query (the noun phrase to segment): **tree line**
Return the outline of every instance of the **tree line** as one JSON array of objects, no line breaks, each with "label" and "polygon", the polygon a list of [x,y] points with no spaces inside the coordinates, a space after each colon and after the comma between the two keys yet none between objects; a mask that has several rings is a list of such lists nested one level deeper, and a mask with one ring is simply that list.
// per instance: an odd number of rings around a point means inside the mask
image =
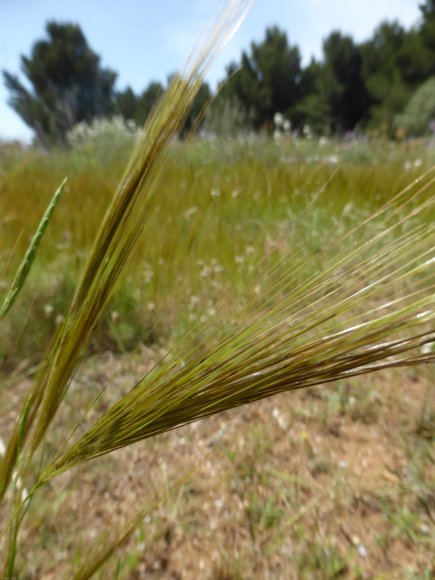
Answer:
[{"label": "tree line", "polygon": [[[424,133],[435,126],[429,122],[435,118],[435,0],[426,0],[420,7],[420,17],[415,26],[407,30],[397,22],[382,22],[369,40],[357,44],[351,36],[334,31],[323,42],[322,57],[303,66],[299,47],[291,44],[285,32],[278,27],[267,27],[263,41],[252,42],[248,50],[243,51],[239,61],[229,65],[215,96],[206,82],[202,86],[186,124],[185,131],[198,128],[204,120],[201,115],[204,107],[211,102],[205,122],[216,131],[225,126],[233,130],[272,131],[274,115],[278,112],[290,121],[293,131],[309,126],[315,134],[344,134],[350,131],[376,131],[391,136]],[[34,132],[37,141],[45,145],[65,143],[67,132],[78,123],[100,117],[119,115],[140,125],[144,123],[156,99],[166,88],[161,82],[152,82],[139,94],[128,87],[124,90],[116,90],[117,72],[102,66],[100,57],[92,50],[78,25],[49,22],[46,28],[47,38],[36,42],[29,57],[21,56],[21,69],[27,80],[27,86],[15,75],[3,70],[4,81],[9,92],[9,103]]]}]

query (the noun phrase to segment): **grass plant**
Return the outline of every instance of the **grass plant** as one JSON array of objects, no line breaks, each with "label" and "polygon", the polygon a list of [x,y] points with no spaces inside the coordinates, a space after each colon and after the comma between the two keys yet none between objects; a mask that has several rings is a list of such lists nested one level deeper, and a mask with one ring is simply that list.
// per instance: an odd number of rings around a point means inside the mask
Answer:
[{"label": "grass plant", "polygon": [[[286,391],[338,381],[384,369],[424,365],[435,361],[435,353],[426,347],[435,341],[434,170],[429,170],[393,197],[379,193],[376,168],[372,177],[373,199],[360,205],[355,219],[353,206],[342,202],[336,189],[346,189],[349,174],[320,163],[316,171],[266,158],[254,171],[255,158],[240,161],[219,183],[211,170],[191,158],[187,164],[185,198],[168,193],[179,179],[180,156],[172,138],[180,131],[201,82],[217,51],[239,24],[246,8],[246,2],[231,2],[187,74],[175,78],[148,121],[89,250],[68,309],[58,323],[54,339],[38,367],[13,428],[0,464],[0,495],[10,510],[4,528],[4,576],[15,575],[20,529],[30,505],[42,487],[65,472],[111,452],[193,422]],[[146,271],[154,273],[148,281],[156,285],[148,314],[159,310],[158,296],[165,284],[192,298],[201,287],[201,276],[176,279],[176,267],[191,269],[197,243],[205,245],[210,262],[198,257],[201,272],[216,282],[211,303],[207,303],[207,316],[196,317],[178,330],[182,336],[163,358],[130,389],[92,421],[83,412],[71,434],[49,453],[46,447],[47,436],[67,396],[69,388],[94,333],[115,297],[129,260],[137,264],[147,257]],[[86,558],[75,577],[86,578],[95,573],[117,547],[129,537],[145,515],[141,512],[101,547],[97,557]],[[247,510],[248,516],[267,535],[283,518],[273,499],[265,501],[253,493]],[[246,232],[242,248],[235,233],[218,259],[210,257],[229,232],[221,229],[223,220]],[[266,221],[277,221],[272,196],[285,199],[278,207],[281,220],[272,241],[261,227]],[[312,211],[316,235],[308,245],[299,235]],[[162,247],[156,247],[154,235],[166,218],[174,231],[166,229]],[[286,188],[303,188],[290,211],[286,202]],[[10,296],[16,297],[31,263],[28,257]],[[328,560],[335,574],[346,568],[340,555]],[[86,167],[69,180],[86,180]],[[233,217],[242,205],[244,224]],[[157,279],[159,259],[167,271]],[[264,195],[257,195],[258,179],[262,179]],[[317,201],[327,195],[327,201],[317,212]],[[326,556],[321,546],[314,566]],[[101,220],[96,211],[90,229]],[[240,277],[240,264],[246,265],[244,276]],[[29,165],[42,163],[29,157]],[[305,192],[308,187],[312,195],[307,201]],[[361,173],[357,183],[368,178]],[[192,148],[183,155],[195,155]],[[358,174],[358,167],[348,171]],[[233,243],[232,253],[225,253]]]}]

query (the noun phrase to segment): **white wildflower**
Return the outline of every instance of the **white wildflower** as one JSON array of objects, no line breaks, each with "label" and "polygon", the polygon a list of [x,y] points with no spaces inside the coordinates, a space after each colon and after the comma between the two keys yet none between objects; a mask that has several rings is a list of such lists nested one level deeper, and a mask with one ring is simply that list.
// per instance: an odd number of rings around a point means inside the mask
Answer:
[{"label": "white wildflower", "polygon": [[327,162],[330,164],[334,165],[339,163],[339,157],[336,155],[331,155],[327,157]]},{"label": "white wildflower", "polygon": [[311,139],[312,137],[312,131],[310,125],[306,124],[307,125],[304,125],[302,132],[305,138],[307,139]]},{"label": "white wildflower", "polygon": [[284,119],[283,115],[279,112],[276,112],[273,118],[274,125],[277,127],[282,127],[284,123]]},{"label": "white wildflower", "polygon": [[289,119],[285,119],[282,126],[284,131],[284,132],[289,133],[291,130],[291,121]]},{"label": "white wildflower", "polygon": [[115,322],[119,320],[120,319],[120,315],[118,311],[113,311],[110,313],[110,317],[113,322]]},{"label": "white wildflower", "polygon": [[45,304],[43,308],[44,313],[47,318],[48,318],[53,314],[54,308],[51,304]]}]

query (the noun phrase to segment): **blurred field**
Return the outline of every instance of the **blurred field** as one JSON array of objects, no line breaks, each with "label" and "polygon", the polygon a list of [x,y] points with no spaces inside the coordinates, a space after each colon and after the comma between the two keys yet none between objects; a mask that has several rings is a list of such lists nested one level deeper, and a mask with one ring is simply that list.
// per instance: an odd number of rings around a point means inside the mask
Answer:
[{"label": "blurred field", "polygon": [[[417,371],[390,372],[272,399],[152,439],[58,478],[41,492],[40,501],[34,503],[21,545],[29,549],[21,560],[23,577],[69,578],[68,562],[77,560],[89,540],[148,501],[151,511],[118,560],[114,558],[104,577],[137,578],[432,578],[434,508],[433,403],[433,368]],[[74,382],[47,445],[55,447],[75,426],[79,415],[106,385],[104,403],[99,401],[86,416],[87,422],[129,388],[180,337],[198,323],[208,329],[211,341],[216,323],[237,304],[263,304],[269,294],[262,275],[272,267],[290,270],[292,263],[307,263],[304,275],[323,266],[315,257],[333,240],[362,221],[435,162],[435,152],[427,142],[338,142],[282,141],[278,143],[257,139],[246,142],[192,142],[179,151],[163,182],[160,197],[124,279],[93,340],[88,359]],[[109,146],[44,154],[5,146],[0,152],[0,298],[9,283],[51,195],[64,176],[69,176],[67,191],[48,230],[26,288],[0,331],[1,436],[5,435],[42,354],[71,297],[77,276],[128,155],[128,149]]]},{"label": "blurred field", "polygon": [[[163,182],[159,202],[148,222],[145,234],[131,261],[127,275],[94,341],[93,349],[131,350],[140,342],[151,343],[182,335],[199,319],[209,316],[222,299],[239,302],[261,293],[262,273],[285,256],[285,270],[291,260],[309,260],[341,234],[359,223],[425,170],[435,159],[435,152],[422,143],[396,145],[380,142],[329,143],[325,145],[301,141],[279,143],[256,139],[247,143],[192,143],[178,155]],[[0,367],[9,368],[37,361],[48,342],[58,319],[65,310],[84,259],[128,157],[129,148],[118,149],[109,145],[103,148],[45,154],[5,148],[0,157],[0,291],[6,289],[56,187],[66,175],[69,179],[64,198],[48,231],[23,297],[5,321],[0,338]],[[18,342],[16,328],[21,330]]]}]

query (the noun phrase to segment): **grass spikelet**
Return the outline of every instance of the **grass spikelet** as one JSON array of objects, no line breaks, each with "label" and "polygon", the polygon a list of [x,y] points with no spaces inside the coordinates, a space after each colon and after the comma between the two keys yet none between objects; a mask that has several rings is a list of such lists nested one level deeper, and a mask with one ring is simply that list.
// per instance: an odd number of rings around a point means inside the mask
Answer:
[{"label": "grass spikelet", "polygon": [[22,289],[30,272],[43,236],[50,222],[54,212],[59,202],[67,182],[67,178],[65,178],[55,192],[45,212],[31,241],[28,249],[20,265],[10,288],[5,298],[0,311],[0,321],[4,318],[13,305]]},{"label": "grass spikelet", "polygon": [[[232,0],[203,45],[191,58],[187,73],[175,77],[151,115],[97,233],[71,303],[22,407],[0,463],[0,499],[8,492],[7,522],[0,534],[0,540],[5,539],[5,576],[17,575],[15,560],[19,550],[19,531],[29,507],[40,487],[65,471],[116,450],[217,413],[284,392],[344,379],[388,368],[435,363],[435,220],[435,167],[420,177],[369,216],[365,213],[356,227],[333,238],[334,226],[327,230],[331,242],[296,256],[293,248],[266,263],[271,264],[260,284],[243,295],[247,300],[231,309],[236,292],[216,305],[210,300],[219,322],[199,321],[149,373],[92,422],[97,410],[54,448],[51,433],[45,438],[92,335],[113,293],[139,237],[159,201],[162,181],[178,153],[172,139],[179,133],[206,72],[214,58],[238,26],[250,2]],[[75,578],[90,578],[129,537],[145,515],[144,510],[90,548],[75,572]],[[43,219],[1,312],[2,317],[11,306],[26,279],[42,236],[60,196],[63,182]],[[228,216],[233,207],[227,205],[220,216]],[[224,293],[227,287],[221,284],[216,291]],[[198,310],[204,306],[195,295]],[[216,240],[210,235],[213,251]],[[171,277],[175,268],[168,268]]]},{"label": "grass spikelet", "polygon": [[231,0],[226,6],[203,47],[190,59],[191,65],[183,76],[175,76],[168,89],[156,105],[145,126],[141,140],[134,151],[95,239],[71,305],[44,360],[26,404],[26,419],[24,423],[22,412],[8,445],[5,457],[0,468],[0,499],[4,495],[20,452],[21,445],[34,424],[34,429],[30,446],[30,456],[36,450],[65,395],[70,380],[77,366],[81,356],[126,264],[128,258],[156,202],[160,183],[175,154],[170,142],[181,129],[206,72],[219,51],[237,29],[251,3],[243,0]]},{"label": "grass spikelet", "polygon": [[[312,386],[388,368],[435,362],[435,353],[423,349],[424,345],[435,341],[435,228],[432,221],[413,225],[413,218],[424,211],[433,212],[435,197],[426,191],[433,184],[430,178],[414,194],[400,195],[374,216],[382,219],[383,229],[379,229],[379,223],[364,224],[353,241],[348,239],[338,252],[336,242],[323,252],[324,267],[303,283],[295,286],[290,275],[274,282],[274,291],[278,298],[275,304],[249,319],[240,314],[238,329],[204,354],[202,346],[189,348],[189,342],[146,376],[122,399],[103,414],[97,422],[73,444],[59,452],[41,478],[48,479],[83,462],[204,417],[285,391]],[[396,209],[402,211],[408,208],[404,219],[396,220]],[[201,334],[190,338],[193,344],[202,345]],[[384,225],[388,214],[391,225]],[[398,286],[404,291],[399,294],[395,290]]]}]

